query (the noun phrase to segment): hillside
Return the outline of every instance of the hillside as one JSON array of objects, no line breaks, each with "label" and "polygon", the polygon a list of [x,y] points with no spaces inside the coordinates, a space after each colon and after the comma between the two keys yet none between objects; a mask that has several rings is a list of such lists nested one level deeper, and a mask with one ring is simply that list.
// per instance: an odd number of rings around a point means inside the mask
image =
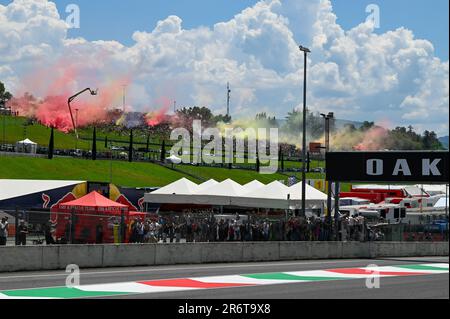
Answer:
[{"label": "hillside", "polygon": [[[181,178],[186,177],[198,183],[211,178],[221,181],[230,178],[238,182],[243,184],[251,181],[257,179],[264,183],[268,183],[275,180],[287,180],[287,175],[280,174],[264,175],[248,170],[197,167],[186,165],[181,165],[178,172],[159,165],[150,163],[133,163],[117,161],[97,161],[67,158],[55,158],[51,160],[43,158],[11,157],[0,157],[0,179],[7,179],[80,180],[99,181],[106,182],[110,181],[110,169],[112,168],[112,182],[120,186],[135,187],[156,187],[165,185]],[[192,175],[200,177],[195,179]]]},{"label": "hillside", "polygon": [[[37,123],[30,122],[27,118],[21,117],[2,116],[0,119],[0,143],[14,144],[18,141],[28,138],[37,143],[40,146],[45,147],[49,144],[50,128]],[[55,130],[55,149],[77,149],[87,150],[91,149],[92,132],[91,128],[78,129],[80,138],[78,141],[74,134],[68,134]],[[106,135],[109,141],[114,140],[114,145],[119,146],[127,146],[129,139],[129,132],[124,133],[114,132],[105,132],[98,128],[97,133],[97,150],[101,151],[105,149],[104,143]],[[146,143],[146,138],[141,136],[134,136],[134,143]],[[155,139],[154,142],[160,142],[159,139]]]},{"label": "hillside", "polygon": [[447,149],[449,149],[449,136],[443,136],[445,137],[440,137],[439,140],[443,146]]}]

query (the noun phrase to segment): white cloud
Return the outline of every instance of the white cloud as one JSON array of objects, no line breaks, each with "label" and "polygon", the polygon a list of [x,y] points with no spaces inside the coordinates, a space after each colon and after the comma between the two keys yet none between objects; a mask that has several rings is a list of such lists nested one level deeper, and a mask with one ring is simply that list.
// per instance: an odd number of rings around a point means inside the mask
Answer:
[{"label": "white cloud", "polygon": [[[74,78],[69,84],[74,87],[92,83],[100,85],[116,77],[130,83],[127,101],[137,109],[157,107],[159,98],[176,99],[178,105],[207,105],[224,114],[226,107],[226,82],[230,81],[232,89],[232,113],[236,116],[252,116],[261,109],[281,118],[294,107],[301,104],[301,93],[303,58],[297,47],[300,43],[310,47],[313,53],[309,56],[308,99],[310,108],[323,112],[334,111],[338,117],[362,120],[387,120],[392,126],[412,124],[416,128],[437,130],[439,134],[448,134],[448,61],[441,61],[435,57],[432,42],[415,38],[412,31],[402,28],[381,34],[374,33],[373,25],[364,22],[350,30],[344,31],[338,23],[329,0],[264,0],[236,15],[233,19],[219,23],[210,28],[202,27],[187,30],[183,28],[182,17],[170,16],[158,22],[152,31],[136,31],[132,37],[135,42],[130,48],[114,41],[100,41],[90,42],[83,39],[67,39],[67,24],[59,16],[54,4],[45,0],[16,0],[7,6],[0,6],[0,78],[15,91],[24,90],[24,84],[45,94],[55,87],[45,87],[45,83],[51,83],[52,68],[60,71],[67,67],[75,68]],[[42,80],[30,81],[30,74],[36,76],[36,66],[50,66]]]}]

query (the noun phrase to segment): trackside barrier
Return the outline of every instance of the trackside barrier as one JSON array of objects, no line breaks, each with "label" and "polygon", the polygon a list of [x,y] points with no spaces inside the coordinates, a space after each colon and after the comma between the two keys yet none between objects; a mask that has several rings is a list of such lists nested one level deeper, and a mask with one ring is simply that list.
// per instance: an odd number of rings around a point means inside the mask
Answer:
[{"label": "trackside barrier", "polygon": [[142,244],[74,245],[48,246],[6,246],[0,248],[0,272],[65,269],[68,264],[76,264],[81,268],[164,265],[237,262],[248,262],[290,260],[323,259],[399,257],[438,256],[449,256],[449,242],[443,242],[251,242],[221,243]]}]

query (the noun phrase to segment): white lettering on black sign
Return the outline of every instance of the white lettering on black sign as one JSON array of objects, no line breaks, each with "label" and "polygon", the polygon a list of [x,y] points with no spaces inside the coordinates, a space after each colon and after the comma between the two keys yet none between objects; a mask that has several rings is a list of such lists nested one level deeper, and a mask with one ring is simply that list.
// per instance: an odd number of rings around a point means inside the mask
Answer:
[{"label": "white lettering on black sign", "polygon": [[441,160],[442,159],[438,159],[432,160],[434,161],[430,163],[430,159],[423,159],[422,162],[422,175],[427,176],[433,175],[436,176],[440,176],[441,174],[438,168],[437,169],[437,165]]}]

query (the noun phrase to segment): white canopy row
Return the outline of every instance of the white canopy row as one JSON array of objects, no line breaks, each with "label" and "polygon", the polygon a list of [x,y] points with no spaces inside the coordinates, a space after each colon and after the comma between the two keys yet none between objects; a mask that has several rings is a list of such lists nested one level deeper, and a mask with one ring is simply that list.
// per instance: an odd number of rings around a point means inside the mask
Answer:
[{"label": "white canopy row", "polygon": [[[153,192],[145,194],[145,202],[164,204],[187,204],[202,205],[231,206],[255,208],[292,209],[297,209],[301,208],[301,203],[302,185],[299,183],[289,187],[278,181],[275,181],[266,185],[256,180],[244,185],[242,185],[230,179],[228,179],[220,183],[214,180],[210,180],[202,184],[198,185],[185,178],[183,178],[175,182]],[[306,185],[306,203],[308,208],[321,208],[327,199],[327,195],[309,185]]]}]

